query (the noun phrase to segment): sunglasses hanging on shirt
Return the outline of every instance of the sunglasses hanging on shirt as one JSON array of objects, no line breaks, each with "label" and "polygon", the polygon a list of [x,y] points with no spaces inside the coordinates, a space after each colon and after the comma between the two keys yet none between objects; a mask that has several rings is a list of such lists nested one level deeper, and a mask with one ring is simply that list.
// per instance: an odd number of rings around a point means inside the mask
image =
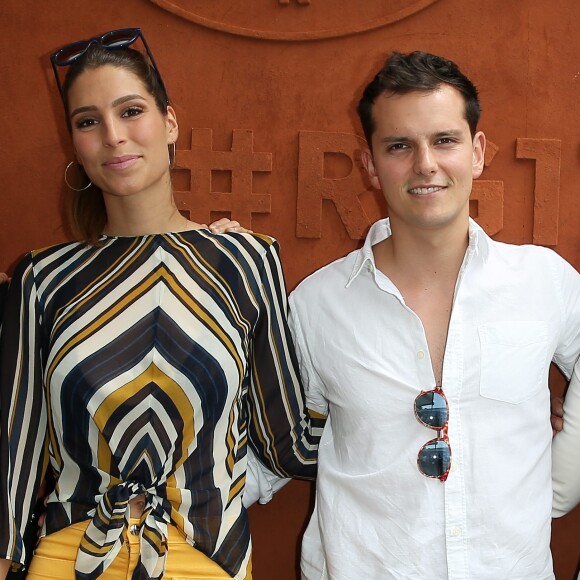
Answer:
[{"label": "sunglasses hanging on shirt", "polygon": [[449,404],[440,386],[435,389],[421,392],[416,398],[414,404],[415,416],[422,425],[437,431],[437,437],[429,441],[422,446],[418,453],[417,462],[420,472],[427,477],[440,479],[443,483],[447,479],[451,465],[451,451],[447,434],[449,415]]}]

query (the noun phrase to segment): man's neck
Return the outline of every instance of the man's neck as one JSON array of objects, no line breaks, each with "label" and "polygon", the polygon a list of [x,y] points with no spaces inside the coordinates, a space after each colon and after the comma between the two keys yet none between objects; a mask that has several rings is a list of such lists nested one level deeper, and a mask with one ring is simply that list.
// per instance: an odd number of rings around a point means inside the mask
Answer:
[{"label": "man's neck", "polygon": [[391,223],[392,235],[382,242],[373,247],[376,265],[379,269],[397,284],[397,280],[414,286],[413,281],[420,285],[442,282],[455,282],[467,249],[469,234],[469,224],[466,220],[464,227],[456,227],[437,230],[416,230],[404,227],[399,228],[396,223]]},{"label": "man's neck", "polygon": [[421,319],[429,350],[435,383],[442,385],[443,367],[448,330],[453,304],[455,290],[460,269],[468,246],[469,232],[469,224],[466,220],[460,227],[456,224],[452,227],[435,230],[420,230],[402,227],[392,224],[392,236],[373,247],[377,268],[383,272],[399,290],[406,304]]}]

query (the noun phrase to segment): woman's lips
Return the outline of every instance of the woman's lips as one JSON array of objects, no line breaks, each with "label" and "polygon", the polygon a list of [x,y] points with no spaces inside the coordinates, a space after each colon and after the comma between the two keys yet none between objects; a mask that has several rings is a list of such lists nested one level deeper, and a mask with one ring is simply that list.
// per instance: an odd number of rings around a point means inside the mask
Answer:
[{"label": "woman's lips", "polygon": [[122,170],[132,166],[141,158],[137,155],[126,155],[124,156],[116,157],[109,160],[104,163],[107,168],[115,170]]}]

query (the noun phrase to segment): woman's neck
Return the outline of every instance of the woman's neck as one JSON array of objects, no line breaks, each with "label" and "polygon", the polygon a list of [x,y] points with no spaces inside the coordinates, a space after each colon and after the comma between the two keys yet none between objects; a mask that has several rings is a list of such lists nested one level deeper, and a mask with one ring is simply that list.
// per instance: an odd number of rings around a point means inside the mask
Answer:
[{"label": "woman's neck", "polygon": [[104,196],[107,213],[107,222],[103,233],[112,236],[134,236],[150,234],[185,231],[205,227],[198,223],[191,221],[179,212],[172,194],[160,199],[153,199],[146,202],[138,197]]}]

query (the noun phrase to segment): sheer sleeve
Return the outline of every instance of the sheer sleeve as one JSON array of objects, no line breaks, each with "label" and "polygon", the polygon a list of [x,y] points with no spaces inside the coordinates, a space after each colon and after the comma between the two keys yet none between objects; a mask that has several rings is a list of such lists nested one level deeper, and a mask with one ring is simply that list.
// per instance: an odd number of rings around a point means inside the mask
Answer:
[{"label": "sheer sleeve", "polygon": [[5,305],[0,340],[0,518],[0,557],[22,564],[25,559],[23,535],[47,463],[46,442],[46,410],[42,378],[40,316],[31,255],[27,255],[19,264],[11,280]]},{"label": "sheer sleeve", "polygon": [[325,418],[317,413],[312,414],[307,410],[292,339],[287,320],[288,307],[285,283],[278,253],[278,244],[274,241],[267,245],[260,277],[261,297],[261,310],[254,332],[251,359],[251,372],[249,390],[249,421],[248,430],[250,442],[258,458],[275,474],[281,477],[315,478],[318,446]]},{"label": "sheer sleeve", "polygon": [[1,283],[0,286],[0,330],[1,328],[1,322],[2,314],[4,311],[4,305],[7,292],[8,288],[8,284],[6,283]]}]

